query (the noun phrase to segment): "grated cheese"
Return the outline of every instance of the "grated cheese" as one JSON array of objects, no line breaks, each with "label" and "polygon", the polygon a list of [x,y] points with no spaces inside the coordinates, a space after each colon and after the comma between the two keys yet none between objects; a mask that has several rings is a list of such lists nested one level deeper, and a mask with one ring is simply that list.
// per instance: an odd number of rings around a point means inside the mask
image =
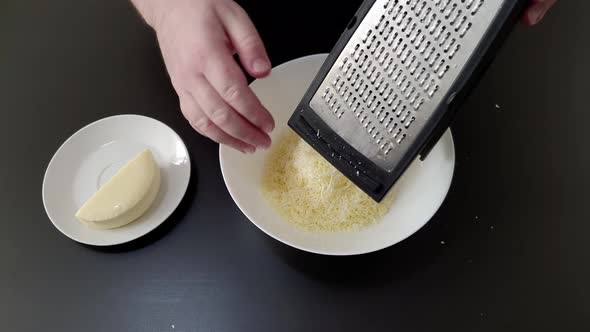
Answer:
[{"label": "grated cheese", "polygon": [[310,231],[351,231],[361,229],[379,221],[388,211],[393,199],[393,195],[388,195],[380,204],[374,201],[357,187],[293,132],[289,131],[286,135],[277,140],[273,146],[265,165],[263,179],[263,194],[271,204],[285,219],[303,229]]}]

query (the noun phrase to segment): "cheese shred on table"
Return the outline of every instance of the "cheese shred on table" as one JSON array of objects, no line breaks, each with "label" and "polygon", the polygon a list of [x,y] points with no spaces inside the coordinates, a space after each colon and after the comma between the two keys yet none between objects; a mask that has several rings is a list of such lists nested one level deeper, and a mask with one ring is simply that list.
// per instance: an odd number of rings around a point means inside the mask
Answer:
[{"label": "cheese shred on table", "polygon": [[265,165],[263,180],[263,194],[285,219],[299,227],[309,231],[322,231],[326,232],[359,230],[377,222],[387,213],[392,202],[393,195],[388,195],[380,204],[374,201],[357,187],[293,132],[289,131],[287,135],[283,136],[274,144]]}]

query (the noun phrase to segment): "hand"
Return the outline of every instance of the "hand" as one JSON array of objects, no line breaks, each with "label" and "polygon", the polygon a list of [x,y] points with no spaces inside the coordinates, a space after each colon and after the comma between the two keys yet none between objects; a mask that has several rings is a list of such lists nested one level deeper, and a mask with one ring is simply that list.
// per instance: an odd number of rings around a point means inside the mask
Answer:
[{"label": "hand", "polygon": [[272,116],[263,106],[249,87],[245,76],[233,56],[236,52],[243,66],[252,77],[259,78],[269,75],[271,65],[262,42],[253,24],[246,13],[238,4],[231,0],[133,0],[144,17],[156,32],[165,63],[173,85],[179,97],[182,113],[196,131],[219,143],[228,145],[245,153],[253,153],[258,148],[267,149],[272,142],[268,134],[275,128]]},{"label": "hand", "polygon": [[555,4],[556,0],[532,0],[531,3],[526,10],[523,19],[525,23],[531,26],[535,25],[540,22],[551,7]]}]

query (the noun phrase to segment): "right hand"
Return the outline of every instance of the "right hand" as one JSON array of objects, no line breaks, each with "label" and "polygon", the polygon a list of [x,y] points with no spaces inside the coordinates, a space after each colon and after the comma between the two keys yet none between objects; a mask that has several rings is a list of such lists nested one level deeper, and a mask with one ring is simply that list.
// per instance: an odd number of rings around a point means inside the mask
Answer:
[{"label": "right hand", "polygon": [[274,129],[274,122],[272,117],[248,86],[246,77],[233,56],[236,52],[243,66],[252,77],[260,78],[270,74],[271,65],[262,42],[253,24],[246,13],[238,4],[231,0],[135,0],[138,1],[151,1],[152,14],[151,21],[146,18],[156,32],[165,63],[173,85],[179,97],[182,113],[196,131],[221,144],[225,144],[245,153],[253,153],[259,148],[265,149],[270,146],[271,140],[268,134]]}]

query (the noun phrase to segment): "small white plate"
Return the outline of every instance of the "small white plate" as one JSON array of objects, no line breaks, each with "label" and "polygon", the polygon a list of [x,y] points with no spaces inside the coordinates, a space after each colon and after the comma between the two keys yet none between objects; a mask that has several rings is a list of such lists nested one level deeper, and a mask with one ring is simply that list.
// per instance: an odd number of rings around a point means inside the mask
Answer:
[{"label": "small white plate", "polygon": [[[424,162],[415,161],[396,185],[398,194],[390,210],[379,223],[358,232],[326,233],[314,233],[301,230],[285,220],[271,207],[262,195],[261,187],[263,167],[268,152],[258,152],[252,155],[245,155],[224,146],[220,146],[220,163],[226,185],[235,202],[248,219],[268,235],[295,248],[315,253],[330,255],[352,255],[366,253],[382,249],[397,243],[413,234],[429,221],[443,202],[450,187],[455,163],[454,145],[451,133],[447,131]],[[326,58],[325,54],[305,57],[288,62],[275,68],[269,77],[253,82],[251,86],[264,105],[272,112],[276,122],[276,128],[270,138],[276,139],[287,129],[287,121],[314,77]]]},{"label": "small white plate", "polygon": [[[83,128],[70,137],[58,150],[49,164],[44,179],[42,193],[45,210],[53,224],[65,235],[78,242],[91,245],[102,246],[121,244],[141,237],[154,229],[168,218],[181,201],[187,189],[190,177],[190,160],[187,149],[179,136],[169,127],[154,119],[137,115],[118,115],[97,121]],[[150,148],[161,170],[162,180],[160,191],[152,207],[139,219],[123,227],[107,230],[97,230],[86,227],[75,218],[76,211],[127,162],[146,148]]]}]

